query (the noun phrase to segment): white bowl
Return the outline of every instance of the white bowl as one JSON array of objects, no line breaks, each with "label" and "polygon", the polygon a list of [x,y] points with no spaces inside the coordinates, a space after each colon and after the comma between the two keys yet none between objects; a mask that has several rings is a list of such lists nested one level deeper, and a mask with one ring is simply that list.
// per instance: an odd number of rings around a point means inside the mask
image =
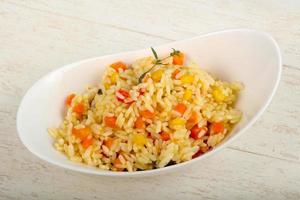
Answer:
[{"label": "white bowl", "polygon": [[53,141],[47,132],[48,127],[58,126],[62,120],[64,107],[64,100],[67,94],[76,91],[83,91],[86,85],[92,85],[98,83],[105,67],[111,63],[120,60],[130,63],[138,58],[151,55],[150,48],[136,51],[122,53],[89,59],[64,66],[50,73],[39,80],[28,90],[19,107],[17,118],[17,127],[20,138],[26,147],[34,154],[42,159],[59,166],[77,171],[93,174],[112,176],[134,176],[156,174],[173,170],[189,165],[196,162],[204,162],[205,158],[215,153],[219,150],[224,147],[253,124],[266,108],[269,104],[276,90],[280,79],[281,71],[281,57],[279,48],[277,44],[271,36],[265,33],[252,30],[239,30],[230,30],[212,33],[186,40],[171,43],[155,47],[159,55],[166,55],[173,48],[181,50],[191,59],[197,62],[201,67],[210,72],[227,81],[233,81],[238,80],[244,83],[245,89],[241,94],[238,100],[237,107],[243,111],[243,118],[230,135],[217,147],[213,150],[195,159],[179,164],[159,169],[145,171],[131,172],[118,172],[106,171],[69,161],[64,155],[54,149],[52,143]]}]

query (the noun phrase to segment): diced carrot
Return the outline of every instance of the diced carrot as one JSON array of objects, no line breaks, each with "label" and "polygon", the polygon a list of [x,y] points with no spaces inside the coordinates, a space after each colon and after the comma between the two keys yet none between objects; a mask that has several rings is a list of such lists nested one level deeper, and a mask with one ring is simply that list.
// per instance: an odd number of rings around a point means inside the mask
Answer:
[{"label": "diced carrot", "polygon": [[175,106],[174,110],[181,114],[182,116],[186,110],[186,108],[185,104],[181,103],[179,103]]},{"label": "diced carrot", "polygon": [[200,139],[198,138],[198,134],[201,130],[201,127],[198,127],[198,125],[193,126],[195,127],[191,127],[193,128],[189,131],[191,131],[190,136],[192,138],[196,140],[196,139]]},{"label": "diced carrot", "polygon": [[118,72],[120,68],[121,69],[126,70],[127,67],[126,64],[120,61],[113,63],[109,66],[113,68]]},{"label": "diced carrot", "polygon": [[191,128],[193,129],[190,129],[191,133],[190,132],[190,137],[196,140],[201,138],[199,136],[200,131],[204,130],[204,128],[202,127],[198,127],[200,126],[196,125]]},{"label": "diced carrot", "polygon": [[155,113],[148,110],[143,110],[145,111],[141,111],[140,114],[141,116],[147,119],[153,119],[155,117]]},{"label": "diced carrot", "polygon": [[124,102],[125,99],[129,97],[130,97],[130,95],[128,91],[123,89],[119,89],[116,93],[116,97],[118,101],[123,102]]},{"label": "diced carrot", "polygon": [[82,115],[84,111],[85,110],[84,105],[83,103],[79,103],[73,107],[73,112],[77,113],[78,115]]},{"label": "diced carrot", "polygon": [[113,116],[112,117],[108,116],[105,116],[104,119],[104,123],[107,127],[116,128],[116,122],[117,118]]},{"label": "diced carrot", "polygon": [[188,120],[187,121],[188,124],[194,125],[199,122],[197,121],[199,120],[197,112],[193,111],[192,111],[190,116]]},{"label": "diced carrot", "polygon": [[88,136],[89,135],[91,134],[91,131],[89,127],[84,127],[86,128],[80,128],[78,129],[74,128],[72,129],[72,133],[75,137],[80,138],[81,141],[84,141]]},{"label": "diced carrot", "polygon": [[138,117],[136,121],[135,122],[135,128],[140,129],[144,129],[145,127],[145,123],[142,118],[143,117]]},{"label": "diced carrot", "polygon": [[176,65],[183,65],[185,56],[184,54],[180,52],[180,53],[173,56],[173,64]]},{"label": "diced carrot", "polygon": [[66,98],[65,103],[68,107],[69,106],[71,105],[73,98],[77,95],[73,94],[71,94]]},{"label": "diced carrot", "polygon": [[122,164],[119,158],[116,158],[114,162],[114,167],[118,169],[118,170],[123,169]]},{"label": "diced carrot", "polygon": [[172,78],[175,79],[176,79],[176,75],[181,71],[179,69],[175,69],[172,74]]},{"label": "diced carrot", "polygon": [[170,140],[170,134],[166,132],[164,132],[164,131],[160,133],[160,136],[163,141],[167,141]]},{"label": "diced carrot", "polygon": [[92,138],[87,138],[82,142],[82,146],[85,148],[88,148],[92,143]]},{"label": "diced carrot", "polygon": [[113,144],[115,139],[114,139],[110,137],[108,137],[107,140],[104,141],[104,145],[110,149],[111,148]]},{"label": "diced carrot", "polygon": [[216,123],[212,123],[211,128],[214,134],[215,133],[219,133],[224,131],[224,126],[222,122],[214,122]]}]

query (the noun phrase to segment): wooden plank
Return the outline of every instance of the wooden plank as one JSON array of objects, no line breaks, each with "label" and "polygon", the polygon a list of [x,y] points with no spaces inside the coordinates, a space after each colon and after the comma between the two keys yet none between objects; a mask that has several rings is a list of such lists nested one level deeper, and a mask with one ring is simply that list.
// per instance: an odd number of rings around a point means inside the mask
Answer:
[{"label": "wooden plank", "polygon": [[282,79],[277,92],[270,106],[257,123],[256,123],[240,138],[230,145],[233,148],[279,158],[300,162],[300,125],[299,121],[300,111],[300,70],[286,66],[284,66],[283,69]]},{"label": "wooden plank", "polygon": [[152,1],[146,0],[136,1],[126,0],[120,1],[116,0],[94,1],[93,0],[79,1],[68,0],[64,1],[54,0],[50,1],[44,0],[28,0],[24,1],[16,0],[7,0],[10,2],[32,8],[79,19],[88,20],[95,23],[143,33],[150,35],[176,40],[192,37],[203,33],[230,28],[251,28],[265,31],[273,35],[279,43],[285,58],[284,60],[285,64],[300,67],[300,43],[299,36],[300,24],[298,23],[300,19],[300,1],[289,0],[263,1],[255,0],[253,1],[241,0],[193,1],[185,1],[183,4],[181,0],[163,1]]},{"label": "wooden plank", "polygon": [[[300,166],[292,162],[283,161],[270,158],[228,149],[226,149],[213,157],[209,158],[186,169],[174,173],[157,176],[134,178],[121,178],[101,177],[77,173],[59,168],[41,161],[28,152],[23,149],[18,140],[16,145],[17,151],[11,152],[11,156],[1,157],[1,161],[9,164],[4,165],[0,165],[0,171],[6,171],[6,175],[0,175],[0,199],[53,199],[57,200],[64,199],[121,199],[156,199],[239,199],[300,199],[300,194],[299,190],[300,184]],[[10,152],[1,151],[5,154]]]},{"label": "wooden plank", "polygon": [[0,9],[1,16],[0,21],[1,26],[0,33],[1,38],[0,46],[5,47],[1,50],[0,69],[0,92],[6,94],[21,96],[39,77],[56,68],[66,64],[88,58],[129,50],[133,50],[166,42],[167,40],[161,39],[146,35],[87,22],[71,18],[58,16],[38,11],[34,11],[2,2]]}]

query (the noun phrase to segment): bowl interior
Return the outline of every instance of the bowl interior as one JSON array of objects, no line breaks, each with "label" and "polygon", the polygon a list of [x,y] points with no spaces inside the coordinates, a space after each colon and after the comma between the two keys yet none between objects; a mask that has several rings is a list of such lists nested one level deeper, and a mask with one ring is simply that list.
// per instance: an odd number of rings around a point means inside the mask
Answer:
[{"label": "bowl interior", "polygon": [[[235,128],[229,137],[227,137],[217,149],[223,146],[230,141],[240,132],[254,122],[266,107],[270,101],[277,87],[279,81],[281,70],[281,60],[279,51],[277,45],[271,37],[266,34],[260,32],[248,30],[233,30],[209,34],[191,39],[167,44],[155,48],[158,54],[162,56],[166,55],[174,48],[181,50],[191,59],[199,64],[199,66],[223,80],[230,81],[240,81],[244,83],[245,89],[241,94],[237,103],[237,107],[243,111],[243,119]],[[63,155],[55,150],[52,144],[52,139],[47,132],[47,127],[55,127],[59,125],[63,118],[64,106],[64,100],[67,94],[74,92],[80,92],[84,90],[87,85],[94,85],[100,82],[102,73],[106,66],[113,62],[120,60],[130,63],[136,59],[151,55],[151,51],[148,49],[89,59],[62,67],[44,77],[31,87],[25,95],[19,108],[17,119],[17,126],[20,138],[26,147],[34,154],[45,160],[63,167],[89,173],[108,175],[113,175],[130,174],[124,173],[104,171],[71,162]],[[202,159],[207,156],[203,156],[196,159],[177,165],[161,169],[131,173],[131,175],[135,175],[160,172],[173,169]],[[215,149],[208,154],[215,153]]]}]

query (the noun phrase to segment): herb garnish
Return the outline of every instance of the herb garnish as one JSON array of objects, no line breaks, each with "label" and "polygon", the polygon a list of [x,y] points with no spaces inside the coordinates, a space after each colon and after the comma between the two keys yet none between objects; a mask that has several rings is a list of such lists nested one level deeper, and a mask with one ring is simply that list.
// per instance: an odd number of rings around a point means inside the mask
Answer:
[{"label": "herb garnish", "polygon": [[180,55],[178,54],[182,53],[180,51],[173,48],[172,47],[173,52],[169,54],[171,55],[170,56]]},{"label": "herb garnish", "polygon": [[151,50],[156,60],[158,60],[158,57],[156,52],[151,46]]},{"label": "herb garnish", "polygon": [[143,79],[147,74],[148,73],[154,69],[157,65],[166,65],[168,64],[164,64],[161,62],[167,59],[167,58],[177,55],[181,54],[180,53],[180,51],[178,50],[174,50],[176,49],[172,48],[173,50],[172,54],[171,52],[170,55],[162,59],[158,59],[158,56],[155,50],[151,47],[151,50],[154,56],[155,60],[155,62],[151,68],[142,74],[139,78],[139,83],[141,83]]}]

